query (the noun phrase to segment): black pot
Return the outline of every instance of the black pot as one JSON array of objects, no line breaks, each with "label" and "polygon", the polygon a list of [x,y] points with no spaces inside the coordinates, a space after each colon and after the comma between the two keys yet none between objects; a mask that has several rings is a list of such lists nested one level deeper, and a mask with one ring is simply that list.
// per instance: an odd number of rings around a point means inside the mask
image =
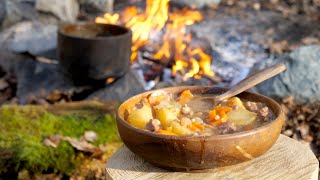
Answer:
[{"label": "black pot", "polygon": [[123,76],[128,69],[130,64],[131,49],[132,41],[132,32],[128,29],[120,26],[107,24],[84,23],[72,24],[67,23],[60,25],[58,32],[58,55],[61,67],[66,74],[71,77],[75,84],[78,85],[90,84],[99,81],[105,81],[105,79],[110,77],[117,78]]}]

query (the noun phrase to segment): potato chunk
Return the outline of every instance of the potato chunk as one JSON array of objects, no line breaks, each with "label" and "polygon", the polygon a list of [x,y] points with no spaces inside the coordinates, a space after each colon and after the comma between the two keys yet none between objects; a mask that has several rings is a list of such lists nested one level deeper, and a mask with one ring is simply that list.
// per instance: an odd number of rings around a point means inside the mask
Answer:
[{"label": "potato chunk", "polygon": [[128,116],[127,121],[133,126],[144,129],[146,125],[150,120],[151,119],[153,119],[152,110],[150,107],[145,105],[140,109],[138,109],[134,111]]},{"label": "potato chunk", "polygon": [[172,107],[169,107],[165,108],[161,108],[157,109],[156,107],[155,112],[158,120],[159,119],[161,123],[161,125],[165,128],[171,126],[172,121],[176,119],[179,113],[179,108]]},{"label": "potato chunk", "polygon": [[257,116],[257,114],[253,112],[251,112],[245,109],[239,109],[231,111],[227,114],[228,119],[226,120],[232,122],[237,126],[239,125],[241,126],[250,124],[256,120]]},{"label": "potato chunk", "polygon": [[157,91],[156,91],[148,96],[148,99],[149,103],[153,106],[157,105],[163,101],[169,102],[170,101],[170,97],[168,93],[164,91],[159,90]]},{"label": "potato chunk", "polygon": [[237,97],[233,97],[231,98],[227,101],[227,105],[233,107],[231,106],[236,106],[240,109],[246,109],[242,101]]},{"label": "potato chunk", "polygon": [[178,135],[187,135],[192,133],[192,131],[185,127],[180,125],[178,122],[174,121],[173,121],[171,125],[172,125],[172,132]]}]

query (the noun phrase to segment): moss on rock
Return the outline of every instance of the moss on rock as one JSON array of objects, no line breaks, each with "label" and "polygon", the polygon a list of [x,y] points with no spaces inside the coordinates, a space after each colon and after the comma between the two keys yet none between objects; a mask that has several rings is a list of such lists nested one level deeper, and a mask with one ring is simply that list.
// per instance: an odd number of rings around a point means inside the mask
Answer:
[{"label": "moss on rock", "polygon": [[[48,111],[47,108],[36,106],[18,106],[9,105],[0,107],[0,174],[11,172],[17,172],[24,169],[34,173],[52,172],[69,175],[80,165],[84,157],[82,153],[77,151],[68,143],[63,141],[55,148],[46,146],[42,143],[45,137],[58,134],[75,138],[78,138],[83,135],[85,131],[91,130],[97,132],[98,138],[94,145],[99,145],[114,142],[119,142],[120,140],[117,133],[115,119],[113,115],[104,112],[97,108],[89,108],[90,113],[78,113],[74,110],[70,113],[56,114]],[[83,112],[82,107],[80,112]]]}]

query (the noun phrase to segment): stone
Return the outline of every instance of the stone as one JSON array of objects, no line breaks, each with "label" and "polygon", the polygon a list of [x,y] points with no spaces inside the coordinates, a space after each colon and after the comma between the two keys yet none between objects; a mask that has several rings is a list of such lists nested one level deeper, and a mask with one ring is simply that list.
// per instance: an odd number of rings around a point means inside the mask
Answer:
[{"label": "stone", "polygon": [[177,83],[171,80],[166,80],[168,81],[160,81],[159,83],[155,84],[156,85],[152,88],[154,89],[158,89],[170,87],[179,85]]},{"label": "stone", "polygon": [[271,58],[267,61],[263,61],[257,65],[254,69],[261,69],[275,63],[283,63],[287,66],[287,70],[276,76],[260,84],[255,86],[254,90],[264,95],[273,97],[282,98],[289,96],[293,96],[298,102],[305,103],[311,103],[320,100],[320,59],[320,45],[311,45],[309,46],[303,46],[299,48],[288,54],[283,55],[277,58]]},{"label": "stone", "polygon": [[[6,15],[4,19],[3,20],[2,26],[3,28],[8,27],[18,22],[25,20],[33,20],[37,18],[38,16],[37,12],[32,2],[17,0],[6,0],[1,2],[0,4],[6,5]],[[0,9],[1,11],[1,7]]]},{"label": "stone", "polygon": [[112,13],[113,11],[114,0],[78,0],[81,8],[86,9],[95,9],[97,11],[101,12],[105,12]]},{"label": "stone", "polygon": [[176,4],[183,6],[195,6],[197,8],[202,8],[206,6],[217,5],[222,1],[220,0],[172,0],[173,3]]},{"label": "stone", "polygon": [[77,17],[79,13],[79,2],[78,4],[77,0],[37,0],[36,3],[36,9],[40,11],[47,12],[51,13],[58,17],[59,19],[63,21],[72,22],[76,21]]},{"label": "stone", "polygon": [[27,52],[34,55],[38,55],[43,52],[56,48],[57,44],[57,26],[52,24],[45,24],[35,21],[28,21],[24,22],[21,22],[7,29],[0,34],[0,43],[3,49],[5,46],[9,50],[15,53],[23,53]]},{"label": "stone", "polygon": [[103,89],[97,91],[91,94],[88,98],[88,100],[95,99],[103,100],[120,101],[124,101],[129,98],[135,95],[145,91],[144,84],[144,83],[139,75],[132,69],[130,69],[125,75]]},{"label": "stone", "polygon": [[6,1],[0,1],[0,26],[2,22],[5,18],[6,14]]},{"label": "stone", "polygon": [[[233,85],[246,77],[249,71],[255,64],[265,60],[269,57],[270,47],[268,44],[269,40],[275,41],[284,40],[289,42],[290,44],[301,45],[301,41],[306,37],[314,37],[319,39],[320,35],[320,24],[314,23],[305,19],[303,16],[297,15],[293,15],[288,18],[283,17],[280,13],[269,11],[260,11],[250,12],[250,10],[240,10],[235,13],[226,13],[224,8],[222,7],[217,9],[215,13],[209,13],[204,16],[204,20],[189,27],[189,30],[193,33],[193,37],[203,38],[208,40],[213,50],[211,54],[212,60],[212,67],[215,73],[225,81],[232,82],[228,85]],[[274,33],[268,33],[271,29]]]},{"label": "stone", "polygon": [[63,74],[58,65],[43,63],[35,61],[31,59],[26,59],[22,61],[19,61],[16,66],[17,88],[17,95],[20,104],[25,104],[31,96],[44,98],[52,92],[52,91],[57,90],[66,94],[71,94],[75,88],[71,80],[67,79]]},{"label": "stone", "polygon": [[20,54],[16,54],[4,48],[2,49],[0,49],[0,66],[3,71],[12,75],[15,75],[17,70],[16,67],[17,63],[25,59],[25,57],[24,56]]}]

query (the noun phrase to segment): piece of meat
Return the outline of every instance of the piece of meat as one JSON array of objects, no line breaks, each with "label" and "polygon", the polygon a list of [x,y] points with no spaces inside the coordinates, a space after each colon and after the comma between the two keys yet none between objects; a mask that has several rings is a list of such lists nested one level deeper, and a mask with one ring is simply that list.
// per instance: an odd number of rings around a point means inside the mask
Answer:
[{"label": "piece of meat", "polygon": [[147,96],[147,99],[150,105],[154,106],[159,104],[162,101],[170,101],[170,95],[166,92],[162,90],[158,90],[156,91],[151,94]]},{"label": "piece of meat", "polygon": [[186,103],[182,108],[181,110],[182,114],[186,115],[190,114],[191,110],[191,109]]},{"label": "piece of meat", "polygon": [[237,128],[236,127],[234,123],[230,122],[226,123],[225,123],[219,126],[218,129],[220,130],[221,134],[230,134],[236,131]]},{"label": "piece of meat", "polygon": [[247,103],[246,101],[246,105],[249,111],[256,112],[259,110],[258,107],[257,103],[248,101]]},{"label": "piece of meat", "polygon": [[159,120],[157,119],[151,119],[146,125],[146,129],[152,132],[157,132],[160,128],[160,124],[161,124]]},{"label": "piece of meat", "polygon": [[268,107],[264,107],[260,109],[259,109],[257,113],[258,113],[259,116],[266,117],[269,113],[269,108]]},{"label": "piece of meat", "polygon": [[143,104],[140,100],[140,102],[135,105],[135,106],[137,109],[141,109],[143,106]]},{"label": "piece of meat", "polygon": [[227,125],[228,123],[228,127],[229,127],[234,131],[236,131],[237,127],[236,126],[233,122],[228,122]]},{"label": "piece of meat", "polygon": [[138,109],[140,109],[149,102],[148,101],[146,98],[142,98],[139,103],[138,103],[134,106]]},{"label": "piece of meat", "polygon": [[205,122],[199,117],[196,117],[192,119],[192,122],[196,122],[202,124]]}]

